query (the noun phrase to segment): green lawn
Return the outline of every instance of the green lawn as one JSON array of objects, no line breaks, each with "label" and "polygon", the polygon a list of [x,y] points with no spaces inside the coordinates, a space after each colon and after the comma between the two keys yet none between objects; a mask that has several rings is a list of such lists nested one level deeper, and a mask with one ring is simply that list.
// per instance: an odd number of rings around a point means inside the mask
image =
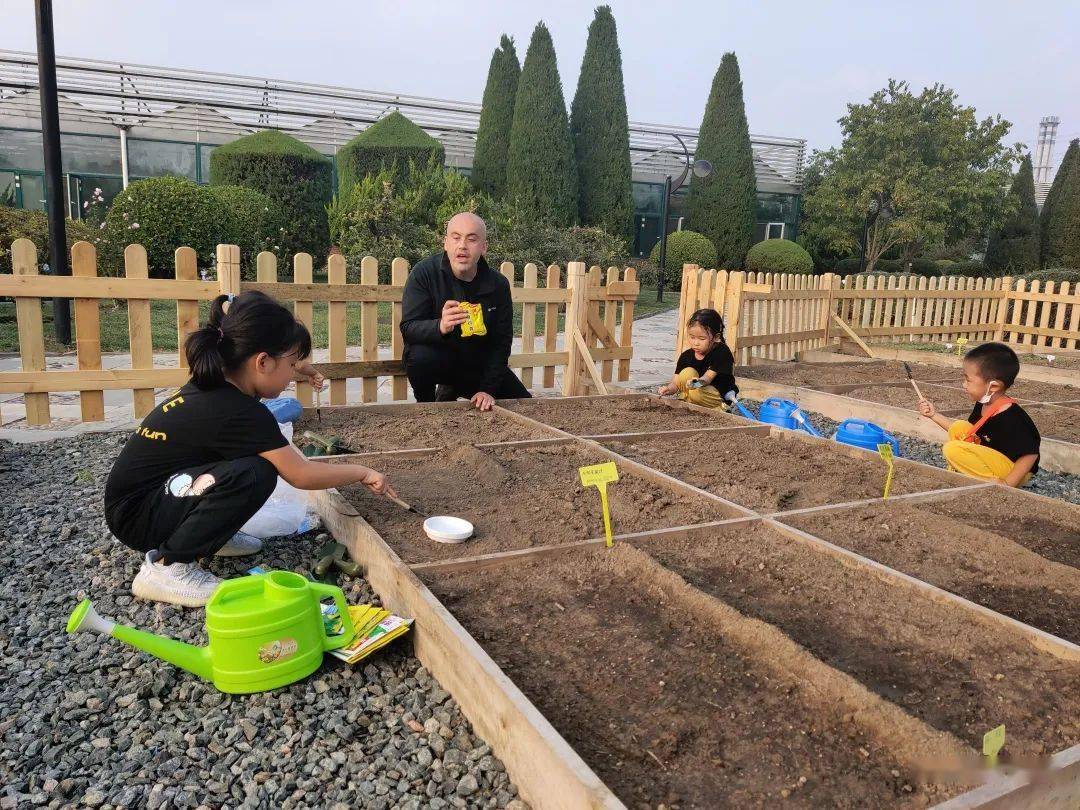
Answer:
[{"label": "green lawn", "polygon": [[[105,299],[100,307],[101,347],[102,352],[124,352],[128,350],[128,325],[126,308]],[[175,302],[154,300],[151,304],[151,325],[154,349],[160,351],[175,351],[177,347],[176,316]],[[635,320],[678,307],[680,293],[665,291],[663,304],[656,303],[656,289],[642,288],[634,312]],[[19,351],[15,306],[11,300],[0,302],[0,352],[15,352]],[[315,303],[314,308],[313,339],[316,347],[327,347],[327,305]],[[347,345],[354,346],[360,344],[360,303],[351,303],[346,306],[347,328]],[[63,352],[66,348],[56,343],[52,323],[53,310],[51,302],[43,302],[42,308],[47,352]],[[389,343],[391,308],[390,303],[379,303],[379,343]],[[542,336],[544,328],[544,305],[537,305],[536,334]],[[521,334],[522,306],[517,304],[514,317],[515,334]],[[201,306],[201,321],[205,321],[209,304],[204,301]],[[564,320],[564,313],[560,311],[559,324],[561,330]]]}]

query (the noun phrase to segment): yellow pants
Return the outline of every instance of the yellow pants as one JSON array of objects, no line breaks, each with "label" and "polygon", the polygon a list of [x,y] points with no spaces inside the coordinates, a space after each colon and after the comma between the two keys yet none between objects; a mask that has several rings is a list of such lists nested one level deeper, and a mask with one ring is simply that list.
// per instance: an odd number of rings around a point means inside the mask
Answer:
[{"label": "yellow pants", "polygon": [[685,368],[676,375],[676,381],[678,390],[676,395],[678,399],[687,401],[693,404],[708,408],[718,408],[726,410],[727,406],[721,394],[715,386],[708,385],[695,389],[689,387],[690,382],[698,378],[696,370],[692,368]]},{"label": "yellow pants", "polygon": [[[963,437],[971,431],[973,424],[963,420],[957,420],[951,425],[949,431],[949,440],[942,446],[943,455],[950,469],[973,477],[992,480],[1004,479],[1012,470],[1014,462],[997,450],[980,444],[963,441]],[[1029,479],[1030,475],[1025,478],[1024,484]]]}]

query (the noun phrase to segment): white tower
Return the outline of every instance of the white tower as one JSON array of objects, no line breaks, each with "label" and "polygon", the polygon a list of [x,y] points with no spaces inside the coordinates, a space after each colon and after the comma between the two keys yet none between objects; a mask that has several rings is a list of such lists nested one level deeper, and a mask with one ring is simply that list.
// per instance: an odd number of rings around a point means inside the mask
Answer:
[{"label": "white tower", "polygon": [[1040,121],[1039,130],[1033,168],[1036,201],[1040,210],[1045,200],[1053,180],[1053,152],[1060,119],[1056,116],[1046,116]]}]

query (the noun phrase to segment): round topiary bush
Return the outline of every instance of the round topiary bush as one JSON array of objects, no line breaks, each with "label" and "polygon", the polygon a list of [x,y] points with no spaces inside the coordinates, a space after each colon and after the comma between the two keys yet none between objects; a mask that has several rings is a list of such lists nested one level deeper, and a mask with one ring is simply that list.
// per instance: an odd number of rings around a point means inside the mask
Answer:
[{"label": "round topiary bush", "polygon": [[280,245],[284,262],[289,262],[293,253],[308,252],[319,262],[327,253],[330,245],[326,208],[332,197],[332,162],[311,147],[277,130],[265,130],[215,148],[210,159],[210,181],[212,185],[239,185],[259,191],[278,205],[284,219]]},{"label": "round topiary bush", "polygon": [[175,249],[187,245],[196,251],[200,266],[209,266],[223,231],[221,222],[225,219],[220,203],[205,188],[186,178],[163,176],[133,182],[115,198],[103,224],[98,247],[102,263],[112,273],[123,275],[123,252],[128,245],[137,243],[146,247],[150,274],[154,278],[175,278]]},{"label": "round topiary bush", "polygon": [[284,228],[282,215],[279,206],[264,194],[247,187],[228,185],[206,187],[205,191],[213,197],[221,207],[221,217],[218,238],[220,242],[239,245],[241,252],[242,275],[247,280],[255,280],[256,260],[258,253],[265,250],[275,253],[279,259],[279,273],[282,253],[280,242]]},{"label": "round topiary bush", "polygon": [[[705,269],[714,269],[717,261],[717,251],[711,240],[703,234],[684,230],[668,234],[665,267],[665,285],[681,285],[683,265],[687,263],[695,264]],[[650,253],[650,261],[659,268],[659,260],[661,243],[657,242]]]},{"label": "round topiary bush", "polygon": [[807,274],[813,271],[813,261],[809,253],[795,242],[785,239],[771,239],[757,243],[751,247],[746,256],[745,264],[746,270],[754,272],[793,273]]},{"label": "round topiary bush", "polygon": [[441,167],[445,159],[445,150],[441,143],[399,112],[394,111],[357,135],[338,151],[336,159],[341,194],[346,194],[352,186],[365,177],[393,167],[399,172],[405,172],[411,162],[422,169],[434,162]]}]

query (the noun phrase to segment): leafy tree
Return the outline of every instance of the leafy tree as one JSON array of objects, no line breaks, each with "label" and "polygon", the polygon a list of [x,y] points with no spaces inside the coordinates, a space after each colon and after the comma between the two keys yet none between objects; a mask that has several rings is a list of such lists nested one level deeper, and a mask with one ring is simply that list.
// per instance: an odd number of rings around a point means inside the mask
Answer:
[{"label": "leafy tree", "polygon": [[985,262],[988,269],[1004,274],[1009,273],[1019,275],[1039,269],[1040,246],[1038,212],[1036,202],[1031,158],[1028,154],[1022,160],[1009,192],[1011,213],[990,235]]},{"label": "leafy tree", "polygon": [[704,179],[693,177],[690,186],[688,204],[690,227],[706,235],[716,245],[718,266],[730,269],[740,269],[753,240],[756,197],[756,181],[738,61],[734,53],[725,53],[715,75],[699,133],[695,157],[709,160],[713,166],[712,176]]},{"label": "leafy tree", "polygon": [[1072,268],[1080,267],[1080,139],[1074,139],[1070,144],[1059,166],[1043,207],[1040,220],[1041,252],[1042,266],[1049,268],[1067,267]]},{"label": "leafy tree", "polygon": [[582,225],[599,227],[612,234],[630,238],[633,228],[632,175],[629,148],[628,120],[621,60],[615,20],[609,5],[597,8],[589,32],[577,89],[571,109],[570,128],[573,136],[578,174],[579,213]]},{"label": "leafy tree", "polygon": [[347,193],[354,184],[367,175],[375,174],[384,169],[406,170],[411,161],[422,168],[433,158],[441,165],[445,158],[445,150],[441,143],[398,111],[393,111],[354,137],[337,152],[336,160],[341,193]]},{"label": "leafy tree", "polygon": [[493,52],[483,98],[471,176],[472,183],[478,190],[495,198],[502,198],[506,189],[506,169],[516,96],[521,70],[513,39],[503,34],[500,46]]},{"label": "leafy tree", "polygon": [[532,214],[556,225],[573,225],[578,218],[577,185],[578,180],[573,148],[553,43],[547,27],[541,21],[534,30],[523,67],[516,97],[507,168],[507,195],[520,201]]},{"label": "leafy tree", "polygon": [[806,242],[849,254],[858,252],[865,223],[869,223],[866,248],[867,270],[872,270],[878,259],[895,246],[916,246],[913,255],[932,251],[975,234],[982,234],[998,220],[1012,213],[1001,195],[1011,176],[1011,165],[1020,159],[1020,144],[1008,148],[1001,143],[1012,126],[997,116],[978,121],[973,108],[958,105],[956,93],[940,84],[924,89],[918,96],[910,92],[907,83],[891,80],[887,87],[875,93],[866,104],[848,104],[848,113],[840,120],[844,137],[842,146],[816,154],[812,160],[821,177],[816,189],[804,199]]}]

